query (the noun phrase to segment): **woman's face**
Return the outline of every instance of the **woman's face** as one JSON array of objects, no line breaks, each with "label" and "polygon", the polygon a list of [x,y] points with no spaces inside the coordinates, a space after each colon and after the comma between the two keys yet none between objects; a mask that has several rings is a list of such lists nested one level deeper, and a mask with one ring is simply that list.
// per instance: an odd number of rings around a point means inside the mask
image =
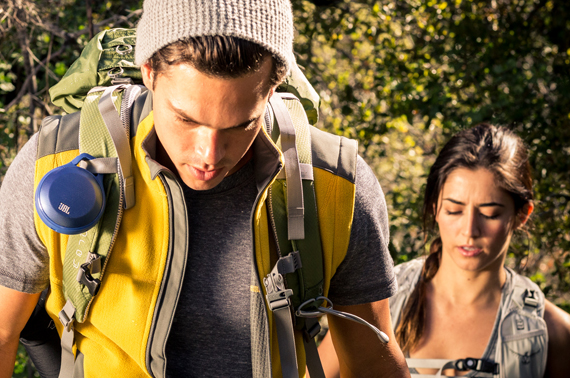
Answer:
[{"label": "woman's face", "polygon": [[489,170],[482,168],[475,170],[463,168],[456,168],[448,177],[444,184],[439,197],[436,218],[443,246],[442,251],[444,258],[449,258],[461,269],[474,272],[495,269],[502,267],[515,225],[516,214],[513,199],[506,191],[496,185],[495,177]]}]

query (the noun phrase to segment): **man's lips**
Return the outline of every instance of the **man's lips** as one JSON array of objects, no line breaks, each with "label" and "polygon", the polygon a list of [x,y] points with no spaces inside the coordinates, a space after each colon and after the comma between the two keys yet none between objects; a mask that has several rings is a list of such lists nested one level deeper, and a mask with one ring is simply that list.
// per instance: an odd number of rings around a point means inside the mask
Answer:
[{"label": "man's lips", "polygon": [[204,181],[209,181],[217,177],[223,170],[223,168],[220,168],[213,170],[206,171],[192,166],[187,166],[189,167],[188,169],[193,176],[199,180]]},{"label": "man's lips", "polygon": [[460,253],[464,256],[469,257],[473,257],[478,255],[484,251],[482,250],[484,249],[473,246],[466,245],[462,246],[459,246],[458,249]]}]

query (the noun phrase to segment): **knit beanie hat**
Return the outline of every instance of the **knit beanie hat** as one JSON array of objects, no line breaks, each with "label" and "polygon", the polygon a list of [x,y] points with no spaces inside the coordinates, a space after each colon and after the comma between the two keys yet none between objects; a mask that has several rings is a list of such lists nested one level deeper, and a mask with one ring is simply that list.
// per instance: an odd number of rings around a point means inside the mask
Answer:
[{"label": "knit beanie hat", "polygon": [[292,45],[294,32],[290,0],[145,0],[143,6],[143,14],[137,28],[137,34],[135,54],[135,63],[142,66],[154,53],[170,43],[189,37],[206,36],[234,36],[260,45],[279,58],[290,68],[294,61]]}]

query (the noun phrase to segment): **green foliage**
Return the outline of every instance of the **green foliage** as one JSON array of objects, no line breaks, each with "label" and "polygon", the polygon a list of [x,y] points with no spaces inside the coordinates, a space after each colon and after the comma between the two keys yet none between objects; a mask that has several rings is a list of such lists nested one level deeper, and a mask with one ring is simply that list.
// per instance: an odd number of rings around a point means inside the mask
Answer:
[{"label": "green foliage", "polygon": [[40,376],[38,372],[35,369],[32,362],[28,356],[23,346],[20,343],[18,350],[16,358],[15,367],[13,373],[12,378],[39,378]]},{"label": "green foliage", "polygon": [[530,238],[523,235],[514,241],[509,256],[509,264],[538,281],[550,298],[568,302],[567,294],[570,283],[569,192],[569,148],[566,143],[570,136],[570,2],[522,0],[502,0],[486,1],[470,0],[353,1],[344,0],[330,7],[320,7],[306,1],[294,3],[298,33],[295,46],[300,64],[306,68],[306,74],[322,97],[322,128],[360,140],[363,155],[375,171],[386,193],[391,223],[392,252],[396,262],[406,261],[422,252],[424,243],[420,229],[422,184],[438,150],[454,132],[481,122],[487,122],[512,128],[528,143],[535,181],[536,207]]},{"label": "green foliage", "polygon": [[[396,262],[406,261],[423,252],[424,240],[421,230],[421,197],[427,173],[443,143],[455,132],[480,122],[488,122],[510,127],[523,137],[530,149],[536,199],[536,208],[529,236],[519,235],[509,253],[509,264],[538,282],[550,298],[567,310],[570,306],[570,215],[570,148],[567,142],[570,138],[570,2],[548,0],[407,0],[395,1],[343,0],[334,2],[293,0],[296,29],[295,47],[298,62],[322,99],[320,127],[359,140],[362,154],[375,172],[386,194],[391,226],[391,251]],[[137,19],[141,0],[82,1],[8,0],[0,6],[0,104],[0,113],[0,181],[16,152],[46,115],[59,112],[47,99],[47,91],[64,73],[78,55],[88,39],[91,24],[94,32],[110,26],[132,27]],[[24,85],[29,75],[24,46],[30,49],[36,90],[26,91]],[[93,7],[89,18],[88,3]],[[15,3],[23,4],[19,12]]]}]

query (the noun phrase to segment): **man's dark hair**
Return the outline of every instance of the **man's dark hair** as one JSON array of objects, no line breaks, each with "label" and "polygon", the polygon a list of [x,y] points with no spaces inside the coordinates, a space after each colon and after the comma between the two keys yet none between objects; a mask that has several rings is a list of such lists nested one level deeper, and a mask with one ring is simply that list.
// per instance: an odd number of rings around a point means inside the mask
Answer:
[{"label": "man's dark hair", "polygon": [[149,60],[149,64],[153,72],[153,79],[167,70],[168,66],[180,64],[188,64],[207,75],[224,78],[238,78],[255,72],[260,69],[266,58],[272,58],[272,67],[270,79],[271,85],[277,85],[281,83],[287,72],[286,64],[276,56],[260,45],[240,38],[228,36],[201,36],[192,37],[174,42],[162,48],[153,54]]}]

